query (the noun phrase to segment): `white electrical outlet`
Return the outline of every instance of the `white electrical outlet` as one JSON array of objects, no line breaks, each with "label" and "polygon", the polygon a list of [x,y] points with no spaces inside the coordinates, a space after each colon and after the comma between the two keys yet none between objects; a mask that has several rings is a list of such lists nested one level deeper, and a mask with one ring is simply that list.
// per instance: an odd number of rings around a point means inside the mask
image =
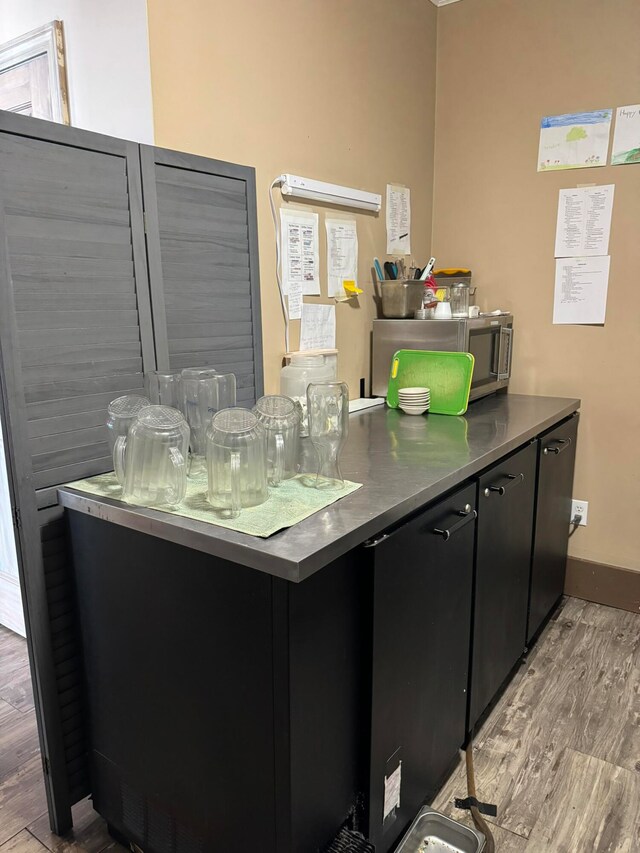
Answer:
[{"label": "white electrical outlet", "polygon": [[574,499],[572,500],[571,517],[571,522],[577,515],[581,516],[580,526],[587,526],[588,508],[588,501]]}]

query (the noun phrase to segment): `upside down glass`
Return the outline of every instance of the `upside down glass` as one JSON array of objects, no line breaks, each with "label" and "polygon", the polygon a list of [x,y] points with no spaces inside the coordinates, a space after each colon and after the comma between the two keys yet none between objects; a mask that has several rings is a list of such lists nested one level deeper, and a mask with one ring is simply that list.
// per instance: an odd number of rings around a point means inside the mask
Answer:
[{"label": "upside down glass", "polygon": [[127,435],[118,437],[114,450],[114,464],[118,477],[123,484],[123,499],[128,502],[150,506],[175,506],[184,498],[186,491],[186,469],[189,440],[189,427],[181,412],[171,407],[153,405],[143,409],[132,424]]},{"label": "upside down glass", "polygon": [[241,508],[259,505],[268,498],[265,431],[255,415],[247,409],[229,408],[215,414],[206,432],[206,456],[208,479],[207,501],[216,509],[223,510],[226,517],[234,517],[239,515]]},{"label": "upside down glass", "polygon": [[346,383],[335,382],[309,384],[307,391],[309,430],[309,437],[317,453],[318,465],[316,480],[316,488],[345,484],[339,465],[339,458],[348,434],[349,412],[349,391]]},{"label": "upside down glass", "polygon": [[196,476],[205,472],[206,432],[213,415],[220,410],[236,405],[236,379],[234,374],[219,374],[212,368],[189,368],[182,371],[182,384],[185,416],[191,430],[191,443],[190,476]]},{"label": "upside down glass", "polygon": [[300,408],[289,397],[278,395],[267,395],[259,399],[252,410],[266,431],[267,472],[269,485],[276,487],[284,480],[294,477],[297,473],[299,449]]},{"label": "upside down glass", "polygon": [[153,405],[162,405],[171,407],[183,411],[184,405],[181,378],[182,380],[181,371],[150,371],[145,374],[145,384],[146,394]]}]

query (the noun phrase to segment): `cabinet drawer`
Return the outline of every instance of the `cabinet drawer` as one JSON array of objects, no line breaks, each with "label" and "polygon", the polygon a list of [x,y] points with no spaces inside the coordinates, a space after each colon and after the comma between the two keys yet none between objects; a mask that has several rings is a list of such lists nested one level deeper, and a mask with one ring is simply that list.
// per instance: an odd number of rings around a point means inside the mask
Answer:
[{"label": "cabinet drawer", "polygon": [[[473,552],[475,529],[475,485],[464,487],[410,521],[368,550],[373,562],[373,642],[369,836],[378,853],[384,853],[392,847],[425,798],[433,796],[464,740],[470,633]],[[385,808],[385,780],[399,781],[400,805],[396,808]]]}]

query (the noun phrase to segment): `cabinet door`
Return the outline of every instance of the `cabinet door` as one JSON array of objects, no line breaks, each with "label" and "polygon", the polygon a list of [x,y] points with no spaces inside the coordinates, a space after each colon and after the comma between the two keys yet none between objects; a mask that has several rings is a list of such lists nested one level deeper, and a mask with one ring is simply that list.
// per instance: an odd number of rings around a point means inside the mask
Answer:
[{"label": "cabinet door", "polygon": [[575,416],[538,439],[538,477],[529,611],[527,641],[530,642],[562,594],[564,588],[578,421],[579,416]]},{"label": "cabinet door", "polygon": [[537,445],[533,443],[495,465],[479,478],[477,545],[474,590],[474,617],[469,725],[470,730],[492,699],[525,648],[532,536]]},{"label": "cabinet door", "polygon": [[[432,796],[464,739],[470,631],[472,570],[475,521],[475,486],[467,486],[442,501],[373,546],[374,566],[372,705],[369,836],[379,853],[389,850],[425,799]],[[398,805],[394,807],[393,784],[397,784]]]}]

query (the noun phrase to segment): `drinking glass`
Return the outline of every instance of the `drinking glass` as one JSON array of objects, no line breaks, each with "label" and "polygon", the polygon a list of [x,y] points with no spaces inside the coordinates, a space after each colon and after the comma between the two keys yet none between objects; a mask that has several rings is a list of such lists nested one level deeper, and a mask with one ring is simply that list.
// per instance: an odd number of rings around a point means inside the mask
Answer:
[{"label": "drinking glass", "polygon": [[318,455],[318,465],[315,488],[340,485],[344,486],[344,480],[339,465],[339,458],[348,434],[349,410],[349,392],[347,384],[342,382],[312,383],[307,388],[309,427],[309,437]]},{"label": "drinking glass", "polygon": [[266,433],[267,472],[269,485],[276,487],[284,480],[294,477],[297,471],[299,447],[300,409],[289,397],[278,395],[268,395],[259,399],[252,411],[264,428]]},{"label": "drinking glass", "polygon": [[252,411],[240,408],[228,408],[215,414],[206,432],[206,457],[208,477],[207,501],[216,509],[223,510],[226,517],[237,517],[242,507],[257,506],[268,498],[265,430]]},{"label": "drinking glass", "polygon": [[220,374],[213,368],[189,368],[182,371],[182,383],[184,403],[184,413],[191,430],[191,441],[190,476],[197,476],[205,472],[206,431],[210,423],[212,415],[224,408],[236,406],[236,380],[234,374]]},{"label": "drinking glass", "polygon": [[184,405],[181,379],[182,379],[181,371],[162,371],[156,370],[145,373],[145,384],[146,394],[152,404],[168,406],[183,411]]},{"label": "drinking glass", "polygon": [[108,414],[106,422],[110,452],[113,453],[116,441],[121,436],[126,436],[131,425],[140,411],[151,404],[149,399],[145,397],[137,395],[125,395],[112,400],[108,407]]},{"label": "drinking glass", "polygon": [[123,484],[123,500],[133,503],[151,506],[175,506],[184,498],[186,491],[186,467],[189,442],[189,427],[182,413],[172,407],[152,405],[140,411],[130,428],[127,436],[119,436],[114,447],[114,464],[118,477]]}]

